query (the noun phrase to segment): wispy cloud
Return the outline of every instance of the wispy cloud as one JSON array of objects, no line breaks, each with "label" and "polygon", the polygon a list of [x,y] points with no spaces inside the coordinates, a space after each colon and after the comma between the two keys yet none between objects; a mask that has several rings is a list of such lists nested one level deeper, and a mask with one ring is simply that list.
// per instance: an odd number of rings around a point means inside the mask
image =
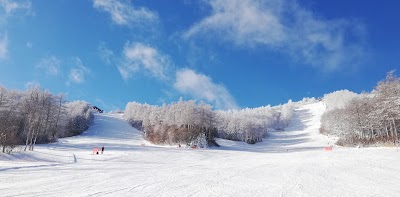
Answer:
[{"label": "wispy cloud", "polygon": [[116,105],[112,104],[107,104],[106,102],[99,98],[96,98],[95,100],[95,104],[101,109],[105,111],[111,111],[109,112],[116,111],[123,111],[119,109]]},{"label": "wispy cloud", "polygon": [[129,3],[129,1],[111,0],[93,0],[93,4],[94,8],[104,11],[110,14],[113,22],[119,25],[147,25],[148,23],[152,23],[158,21],[158,17],[157,13],[142,7],[138,8]]},{"label": "wispy cloud", "polygon": [[99,104],[101,106],[97,106],[101,108],[107,107],[105,108],[109,108],[107,104],[101,99],[100,98],[96,98],[95,101],[95,102]]},{"label": "wispy cloud", "polygon": [[41,69],[45,71],[47,75],[56,76],[60,73],[60,66],[61,60],[54,56],[49,56],[51,57],[45,57],[40,60],[36,65],[36,68]]},{"label": "wispy cloud", "polygon": [[0,9],[1,9],[4,11],[0,13],[3,13],[3,16],[6,18],[13,15],[20,13],[21,13],[24,15],[32,14],[32,5],[31,1],[27,0],[26,1],[6,0],[0,0]]},{"label": "wispy cloud", "polygon": [[40,87],[40,83],[36,81],[30,81],[25,83],[25,88],[28,89],[32,87],[38,86],[39,87]]},{"label": "wispy cloud", "polygon": [[[194,99],[205,100],[214,104],[219,109],[231,109],[238,108],[234,99],[223,85],[214,83],[211,78],[202,74],[196,72],[190,69],[175,70],[176,68],[170,58],[155,48],[141,43],[127,43],[124,47],[121,60],[117,64],[118,69],[123,79],[127,80],[135,74],[135,73],[144,71],[150,73],[152,77],[154,77],[166,83],[182,94],[187,95]],[[171,79],[170,75],[175,71],[175,79]],[[161,98],[159,102],[163,102]]]},{"label": "wispy cloud", "polygon": [[6,32],[4,35],[1,35],[0,33],[0,59],[6,59],[8,51],[8,37]]},{"label": "wispy cloud", "polygon": [[152,76],[162,80],[168,80],[167,73],[172,66],[169,60],[168,56],[161,53],[156,49],[150,46],[145,45],[141,43],[127,43],[123,50],[123,59],[122,64],[118,66],[120,73],[125,80],[129,79],[133,74],[141,69],[143,69],[150,73]]},{"label": "wispy cloud", "polygon": [[[70,70],[69,75],[69,82],[75,83],[78,84],[83,83],[85,80],[85,76],[90,73],[90,71],[82,62],[80,58],[77,57],[73,58],[75,66]],[[69,85],[69,83],[66,84]]]},{"label": "wispy cloud", "polygon": [[181,93],[189,95],[194,98],[200,99],[204,99],[209,102],[213,103],[217,108],[222,109],[233,109],[238,108],[235,101],[227,89],[222,85],[214,83],[211,78],[202,74],[197,73],[190,69],[183,69],[176,72],[176,80],[174,84],[174,88]]},{"label": "wispy cloud", "polygon": [[211,14],[192,26],[189,30],[184,33],[184,38],[189,39],[203,37],[211,37],[234,43],[235,46],[246,48],[251,48],[257,46],[262,46],[274,51],[278,51],[289,55],[298,61],[315,67],[319,67],[326,71],[341,70],[343,67],[356,66],[365,54],[363,40],[364,34],[363,25],[353,20],[338,19],[328,20],[317,16],[311,11],[301,6],[295,1],[265,0],[207,0],[206,2],[210,5],[212,10]]},{"label": "wispy cloud", "polygon": [[100,57],[105,63],[110,64],[114,62],[114,52],[106,47],[105,43],[100,43],[97,50]]},{"label": "wispy cloud", "polygon": [[10,0],[0,0],[0,30],[5,30],[5,34],[4,32],[2,36],[0,31],[0,59],[6,59],[8,55],[8,43],[7,28],[7,24],[9,20],[10,17],[15,16],[23,16],[28,15],[33,13],[31,9],[31,1],[25,0],[27,1],[21,1],[23,0],[18,1]]}]

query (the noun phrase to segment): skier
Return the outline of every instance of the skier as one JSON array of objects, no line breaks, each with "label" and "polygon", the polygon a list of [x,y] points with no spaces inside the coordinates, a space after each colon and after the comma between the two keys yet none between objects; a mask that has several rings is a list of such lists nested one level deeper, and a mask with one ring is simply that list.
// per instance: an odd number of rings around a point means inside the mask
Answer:
[{"label": "skier", "polygon": [[98,154],[98,148],[95,147],[93,150],[93,154]]},{"label": "skier", "polygon": [[102,146],[101,153],[102,155],[104,151],[104,146]]}]

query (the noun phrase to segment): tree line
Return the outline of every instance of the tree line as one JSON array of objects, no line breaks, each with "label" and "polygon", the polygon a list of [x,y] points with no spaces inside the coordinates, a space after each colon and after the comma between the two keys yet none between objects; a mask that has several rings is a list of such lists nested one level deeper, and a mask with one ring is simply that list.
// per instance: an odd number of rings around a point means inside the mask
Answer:
[{"label": "tree line", "polygon": [[21,91],[9,90],[0,86],[0,142],[1,152],[6,152],[10,153],[17,145],[24,145],[24,150],[34,150],[35,144],[44,143],[55,142],[58,138],[72,136],[80,134],[88,128],[93,118],[93,115],[90,109],[90,105],[86,102],[82,101],[66,102],[63,95],[55,95],[46,90],[42,91],[38,86],[31,87],[25,91]]},{"label": "tree line", "polygon": [[238,110],[216,111],[216,116],[218,119],[218,131],[219,137],[225,139],[238,141],[242,141],[246,142],[250,144],[254,144],[261,141],[268,133],[271,129],[278,130],[282,130],[287,127],[291,120],[293,115],[294,109],[294,104],[290,99],[287,104],[276,106],[275,107],[267,106],[255,108],[247,108]]},{"label": "tree line", "polygon": [[231,140],[242,141],[252,144],[259,142],[266,136],[269,130],[274,129],[284,129],[289,123],[293,115],[295,104],[290,101],[286,104],[273,107],[269,106],[257,108],[249,108],[237,110],[220,111],[222,110],[213,111],[212,106],[202,102],[197,103],[193,100],[185,101],[181,99],[179,101],[159,106],[137,103],[139,102],[129,102],[126,107],[124,116],[130,123],[134,127],[144,132],[144,138],[156,144],[184,144],[200,146],[210,146],[217,145],[214,138],[218,137]]},{"label": "tree line", "polygon": [[194,145],[202,147],[208,144],[216,144],[214,139],[216,135],[216,118],[211,106],[203,102],[197,103],[192,100],[188,101],[178,100],[180,101],[169,104],[165,104],[161,106],[156,106],[147,104],[143,104],[135,102],[129,102],[126,107],[124,115],[128,120],[132,126],[144,132],[144,138],[149,141],[156,144],[183,144]]},{"label": "tree line", "polygon": [[324,96],[324,100],[327,106],[327,110],[322,117],[321,122],[321,133],[339,136],[338,144],[346,146],[365,145],[388,143],[392,144],[398,142],[400,134],[400,78],[396,77],[393,70],[387,74],[386,78],[378,83],[374,90],[368,93],[356,94],[346,90],[338,91]]}]

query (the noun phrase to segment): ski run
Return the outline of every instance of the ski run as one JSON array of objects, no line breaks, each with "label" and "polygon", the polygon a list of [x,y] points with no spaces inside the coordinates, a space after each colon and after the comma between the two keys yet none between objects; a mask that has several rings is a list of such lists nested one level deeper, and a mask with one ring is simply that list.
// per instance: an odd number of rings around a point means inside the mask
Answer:
[{"label": "ski run", "polygon": [[[269,136],[255,145],[219,139],[216,141],[222,146],[203,149],[194,149],[182,146],[157,146],[143,140],[142,132],[133,128],[123,119],[122,114],[97,114],[90,128],[80,136],[61,139],[56,143],[36,146],[34,151],[18,151],[12,155],[0,154],[0,196],[200,196],[338,196],[400,196],[400,153],[396,147],[364,148],[348,148],[334,146],[335,139],[319,134],[320,119],[325,109],[324,104],[320,102],[296,108],[294,117],[288,128],[283,131],[270,132]],[[101,149],[102,146],[106,147],[104,153],[93,154],[93,148]],[[333,146],[331,152],[323,148]]]}]

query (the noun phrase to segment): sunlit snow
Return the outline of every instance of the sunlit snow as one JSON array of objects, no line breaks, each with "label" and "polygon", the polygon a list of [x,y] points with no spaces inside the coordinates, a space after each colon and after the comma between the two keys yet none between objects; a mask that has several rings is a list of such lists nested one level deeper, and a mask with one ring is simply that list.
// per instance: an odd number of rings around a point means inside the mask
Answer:
[{"label": "sunlit snow", "polygon": [[[61,139],[57,143],[45,145],[37,145],[35,151],[17,152],[11,155],[0,154],[0,196],[202,196],[353,196],[399,196],[400,152],[395,148],[345,148],[333,146],[333,151],[324,151],[324,147],[332,145],[335,140],[319,134],[320,119],[325,109],[323,103],[314,103],[296,109],[293,119],[286,131],[273,132],[262,142],[253,145],[225,140],[217,140],[221,148],[197,149],[172,146],[155,146],[143,140],[141,132],[133,128],[123,119],[121,114],[96,114],[93,125],[80,136]],[[92,154],[93,148],[105,147],[105,154]]]}]

